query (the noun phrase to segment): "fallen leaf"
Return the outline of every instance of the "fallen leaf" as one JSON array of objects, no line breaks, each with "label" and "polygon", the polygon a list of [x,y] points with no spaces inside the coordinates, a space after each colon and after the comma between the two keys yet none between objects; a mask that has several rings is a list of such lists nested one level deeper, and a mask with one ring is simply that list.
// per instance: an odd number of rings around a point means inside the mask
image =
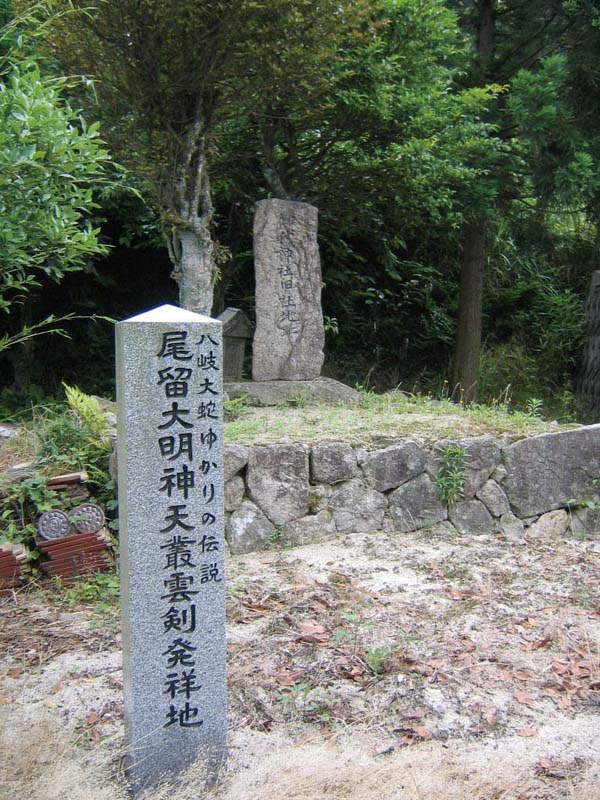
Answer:
[{"label": "fallen leaf", "polygon": [[535,676],[531,671],[527,670],[515,670],[512,674],[513,678],[517,680],[524,681],[532,680]]},{"label": "fallen leaf", "polygon": [[327,632],[324,626],[320,624],[312,622],[303,622],[299,624],[299,632],[298,641],[309,643],[323,643],[329,640],[331,636],[331,633]]},{"label": "fallen leaf", "polygon": [[529,694],[524,692],[517,691],[513,693],[514,698],[520,703],[529,707],[535,707],[536,698]]},{"label": "fallen leaf", "polygon": [[425,726],[421,725],[417,725],[413,727],[415,732],[421,739],[427,740],[432,739],[432,734]]},{"label": "fallen leaf", "polygon": [[299,682],[299,678],[303,675],[303,670],[289,670],[283,669],[276,672],[275,675],[277,682],[280,686],[290,686],[294,685]]},{"label": "fallen leaf", "polygon": [[7,670],[7,675],[13,678],[16,678],[20,676],[24,671],[23,669],[18,667],[14,667]]},{"label": "fallen leaf", "polygon": [[59,692],[61,690],[62,686],[62,681],[58,681],[52,688],[51,690],[51,694],[55,694]]},{"label": "fallen leaf", "polygon": [[527,738],[536,736],[538,732],[537,728],[525,726],[517,732],[517,735],[522,737]]},{"label": "fallen leaf", "polygon": [[570,695],[564,695],[562,696],[552,697],[558,708],[562,709],[566,709],[572,707],[572,701]]},{"label": "fallen leaf", "polygon": [[426,713],[426,709],[420,707],[416,707],[405,712],[404,711],[402,715],[404,720],[418,720],[423,718]]},{"label": "fallen leaf", "polygon": [[480,596],[475,594],[472,590],[463,590],[448,588],[445,593],[452,599],[455,600],[476,599],[480,599]]},{"label": "fallen leaf", "polygon": [[428,661],[427,660],[426,664],[433,669],[439,669],[447,667],[447,662],[442,659],[432,659]]},{"label": "fallen leaf", "polygon": [[541,639],[537,639],[525,641],[524,643],[520,644],[520,648],[526,651],[530,651],[547,648],[552,642],[552,638],[549,634]]},{"label": "fallen leaf", "polygon": [[86,724],[90,725],[94,725],[98,722],[100,721],[100,716],[94,712],[88,714],[85,719]]},{"label": "fallen leaf", "polygon": [[373,753],[372,755],[375,757],[385,755],[390,755],[395,749],[395,744],[389,744],[388,746]]}]

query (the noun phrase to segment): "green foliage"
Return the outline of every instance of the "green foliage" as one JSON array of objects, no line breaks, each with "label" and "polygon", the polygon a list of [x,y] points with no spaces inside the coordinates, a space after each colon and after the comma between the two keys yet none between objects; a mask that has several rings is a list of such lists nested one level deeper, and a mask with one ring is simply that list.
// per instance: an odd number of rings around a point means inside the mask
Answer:
[{"label": "green foliage", "polygon": [[526,406],[526,410],[529,415],[535,418],[542,418],[543,405],[543,401],[538,398],[531,397],[527,401]]},{"label": "green foliage", "polygon": [[110,447],[112,429],[108,421],[107,414],[101,409],[97,399],[86,394],[77,388],[64,384],[66,398],[69,406],[81,427],[86,430],[89,440],[95,440],[95,446],[105,453]]},{"label": "green foliage", "polygon": [[101,503],[108,513],[109,518],[116,513],[115,486],[108,473],[108,460],[112,447],[110,435],[111,430],[105,414],[100,408],[97,400],[84,394],[74,387],[65,387],[68,403],[67,408],[51,409],[35,409],[31,427],[36,445],[36,459],[41,473],[33,477],[12,484],[5,477],[0,484],[0,518],[4,524],[4,533],[8,540],[23,542],[32,547],[36,533],[35,522],[44,511],[59,507],[67,511],[81,501],[69,501],[64,494],[53,491],[47,487],[47,475],[70,470],[84,470],[88,473],[92,499]]},{"label": "green foliage", "polygon": [[465,473],[465,449],[458,445],[450,445],[443,448],[438,456],[438,469],[434,484],[440,501],[447,506],[453,505],[464,497]]},{"label": "green foliage", "polygon": [[391,651],[389,647],[377,647],[367,650],[365,653],[364,660],[373,674],[377,676],[383,674],[386,670]]},{"label": "green foliage", "polygon": [[480,360],[479,389],[482,402],[491,404],[495,403],[507,408],[513,403],[524,408],[527,398],[536,395],[539,390],[539,385],[537,380],[538,368],[537,362],[534,356],[528,352],[526,347],[516,339],[512,339],[505,343],[484,346]]},{"label": "green foliage", "polygon": [[94,611],[101,613],[111,613],[118,609],[119,601],[119,578],[117,574],[110,572],[99,573],[83,578],[64,591],[64,599],[71,606],[82,604],[94,604]]},{"label": "green foliage", "polygon": [[239,397],[227,399],[223,402],[223,406],[225,414],[225,420],[229,422],[233,421],[241,417],[248,409],[251,405],[251,400],[249,395],[240,395]]},{"label": "green foliage", "polygon": [[63,499],[59,493],[47,488],[47,479],[39,474],[16,482],[11,482],[4,476],[0,476],[0,520],[2,524],[2,538],[8,541],[27,545],[34,552],[33,546],[37,533],[35,524],[37,519],[42,513],[63,506]]},{"label": "green foliage", "polygon": [[34,57],[24,51],[21,36],[13,44],[14,26],[10,25],[0,30],[0,44],[10,42],[11,46],[0,58],[0,210],[3,220],[0,236],[0,308],[5,311],[29,289],[38,284],[40,272],[59,282],[66,271],[80,269],[91,255],[107,252],[99,240],[99,230],[91,225],[88,218],[95,207],[92,190],[102,182],[109,156],[99,140],[97,124],[86,125],[85,119],[71,108],[64,98],[68,85],[67,80],[44,77]]},{"label": "green foliage", "polygon": [[[598,113],[600,77],[598,13],[590,2],[495,3],[495,54],[485,69],[474,55],[484,4],[436,0],[207,2],[200,0],[81,2],[82,14],[67,14],[53,23],[48,56],[64,58],[65,72],[99,76],[96,111],[108,122],[107,135],[134,170],[144,202],[105,197],[115,240],[135,247],[157,238],[159,214],[167,240],[179,223],[171,207],[183,166],[206,165],[211,182],[188,202],[214,203],[214,218],[205,225],[230,253],[217,292],[219,302],[253,310],[252,215],[256,198],[280,195],[318,205],[324,311],[327,336],[328,374],[380,390],[398,386],[436,390],[447,371],[454,336],[463,223],[484,209],[491,219],[485,271],[481,399],[511,402],[525,411],[528,397],[543,400],[545,413],[574,413],[573,393],[583,335],[583,300],[598,251],[600,134]],[[134,312],[140,284],[148,285],[148,260],[120,252],[110,272],[67,277],[74,295],[89,305],[115,303],[115,317]],[[74,364],[52,362],[37,382],[50,381],[52,372],[88,388],[97,377],[104,392],[111,390],[110,343],[92,334]],[[167,266],[160,264],[149,304],[169,291]],[[187,163],[182,156],[198,124],[203,145]],[[54,9],[67,10],[69,0],[55,0]],[[51,279],[37,269],[46,291]],[[50,304],[46,313],[64,311]]]},{"label": "green foliage", "polygon": [[76,388],[65,385],[68,408],[58,412],[47,410],[41,413],[34,422],[37,439],[39,444],[38,455],[43,463],[66,469],[84,469],[88,471],[93,484],[101,483],[106,477],[107,460],[112,448],[111,439],[112,430],[109,424],[106,413],[102,411],[96,398],[86,395]]}]

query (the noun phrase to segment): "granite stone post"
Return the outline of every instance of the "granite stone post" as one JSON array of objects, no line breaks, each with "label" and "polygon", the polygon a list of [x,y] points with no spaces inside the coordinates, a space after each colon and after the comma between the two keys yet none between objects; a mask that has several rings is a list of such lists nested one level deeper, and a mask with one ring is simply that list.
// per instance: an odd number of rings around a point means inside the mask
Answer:
[{"label": "granite stone post", "polygon": [[254,223],[254,243],[256,286],[256,328],[254,337],[252,376],[254,381],[293,380],[312,380],[319,377],[324,357],[324,329],[321,302],[322,281],[317,236],[318,209],[308,204],[277,199],[270,199],[257,202]]},{"label": "granite stone post", "polygon": [[225,757],[226,723],[223,467],[222,323],[167,304],[117,324],[118,468],[125,722],[128,771],[135,793],[181,771],[198,758],[204,758],[209,782]]}]

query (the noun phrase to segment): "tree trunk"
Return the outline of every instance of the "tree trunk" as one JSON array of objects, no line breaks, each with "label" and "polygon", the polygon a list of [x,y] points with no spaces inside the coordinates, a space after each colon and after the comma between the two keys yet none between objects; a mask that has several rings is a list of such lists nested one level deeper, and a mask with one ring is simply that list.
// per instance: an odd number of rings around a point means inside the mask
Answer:
[{"label": "tree trunk", "polygon": [[[483,277],[486,254],[487,236],[489,221],[487,213],[482,213],[477,220],[466,223],[464,228],[457,325],[451,380],[453,397],[467,404],[477,401],[479,364],[481,346],[482,326]],[[495,0],[480,0],[477,36],[477,63],[475,72],[476,84],[483,85],[488,81],[495,48]]]},{"label": "tree trunk", "polygon": [[31,387],[34,358],[35,342],[32,338],[16,345],[9,350],[8,357],[13,367],[13,389],[20,395],[26,395]]},{"label": "tree trunk", "polygon": [[[22,395],[26,395],[31,386],[35,352],[35,339],[30,337],[12,347],[8,350],[7,355],[13,369],[13,387],[16,392]],[[15,332],[21,330],[32,323],[32,295],[25,297],[23,303],[11,312],[11,321],[18,320]]]},{"label": "tree trunk", "polygon": [[486,249],[488,222],[487,216],[483,215],[480,219],[465,226],[462,257],[458,314],[454,361],[452,375],[453,398],[468,404],[476,401],[477,395],[482,326],[482,308],[483,278]]},{"label": "tree trunk", "polygon": [[210,316],[213,302],[214,263],[213,253],[214,245],[210,237],[203,237],[193,230],[182,230],[178,232],[179,249],[180,253],[177,269],[180,275],[179,280],[179,298],[181,307],[194,312]]},{"label": "tree trunk", "polygon": [[176,177],[167,194],[168,199],[163,215],[163,222],[171,228],[166,236],[169,254],[174,267],[171,277],[179,283],[179,301],[182,308],[207,316],[211,316],[213,301],[213,288],[217,273],[211,229],[213,214],[212,197],[207,162],[207,149],[205,133],[205,122],[199,113],[197,120],[190,128],[177,165]]}]

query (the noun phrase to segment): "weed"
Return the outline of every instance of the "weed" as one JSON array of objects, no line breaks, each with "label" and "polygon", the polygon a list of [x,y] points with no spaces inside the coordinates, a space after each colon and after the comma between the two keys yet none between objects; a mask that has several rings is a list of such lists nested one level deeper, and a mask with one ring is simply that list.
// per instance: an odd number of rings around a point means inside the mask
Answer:
[{"label": "weed", "polygon": [[113,572],[99,572],[78,581],[74,586],[64,591],[64,598],[68,605],[73,606],[79,604],[94,604],[94,609],[101,613],[108,613],[114,611],[119,601],[119,576]]},{"label": "weed", "polygon": [[281,542],[282,534],[282,529],[279,527],[274,527],[273,531],[268,535],[267,539],[267,543],[269,547],[275,547]]},{"label": "weed", "polygon": [[529,416],[533,418],[542,419],[543,401],[538,398],[532,397],[527,399],[526,404],[526,412]]},{"label": "weed", "polygon": [[[108,461],[112,446],[112,430],[105,412],[101,410],[97,400],[76,388],[64,385],[68,406],[59,409],[39,408],[34,410],[33,420],[29,434],[35,450],[35,457],[40,469],[36,476],[13,483],[5,479],[0,481],[0,519],[3,524],[5,538],[26,544],[33,548],[36,532],[35,524],[38,517],[46,511],[59,507],[67,512],[81,501],[69,501],[65,496],[48,488],[45,473],[56,474],[57,470],[85,470],[89,477],[89,484],[94,500],[100,503],[116,517],[115,485],[108,473]],[[114,521],[108,524],[114,529]]]},{"label": "weed", "polygon": [[228,399],[223,402],[223,406],[225,414],[225,421],[234,421],[244,414],[251,406],[251,401],[249,395],[240,395],[239,397]]},{"label": "weed", "polygon": [[47,511],[64,506],[64,498],[56,492],[47,487],[47,478],[37,475],[13,483],[5,477],[0,478],[0,520],[3,524],[3,539],[32,547],[37,533],[35,522],[40,515]]},{"label": "weed", "polygon": [[297,395],[286,400],[286,405],[290,407],[297,408],[305,408],[311,404],[311,400],[310,396],[306,393],[300,393]]},{"label": "weed", "polygon": [[367,650],[364,657],[366,663],[374,675],[382,675],[386,670],[387,664],[391,651],[389,647],[378,647]]},{"label": "weed", "polygon": [[450,445],[443,448],[438,458],[438,471],[434,482],[439,499],[444,504],[448,506],[453,505],[464,496],[465,474],[465,449],[458,445]]},{"label": "weed", "polygon": [[375,433],[397,437],[418,435],[430,440],[485,433],[500,434],[507,433],[518,436],[549,430],[558,430],[556,426],[522,412],[510,412],[500,405],[488,406],[474,404],[466,408],[455,404],[446,399],[435,399],[429,396],[392,392],[381,395],[362,389],[358,402],[352,405],[324,404],[311,408],[310,414],[298,414],[289,405],[275,408],[252,407],[240,418],[227,423],[225,427],[225,441],[240,444],[279,442],[283,439],[308,443],[325,440],[342,441],[360,444],[370,441]]},{"label": "weed", "polygon": [[305,697],[307,693],[312,689],[309,683],[304,681],[293,685],[280,692],[275,692],[275,698],[284,705],[287,705],[295,702],[298,697]]}]

